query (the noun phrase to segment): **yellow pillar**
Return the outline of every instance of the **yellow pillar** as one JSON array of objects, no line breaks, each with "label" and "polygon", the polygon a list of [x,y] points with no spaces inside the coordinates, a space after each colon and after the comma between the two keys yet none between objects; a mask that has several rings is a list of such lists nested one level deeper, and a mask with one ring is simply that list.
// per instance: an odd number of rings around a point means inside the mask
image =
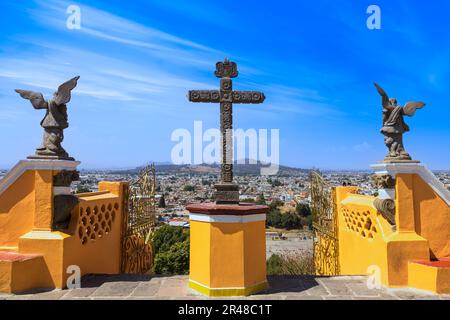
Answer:
[{"label": "yellow pillar", "polygon": [[33,231],[52,231],[53,202],[53,170],[35,170],[35,203],[34,226]]},{"label": "yellow pillar", "polygon": [[247,204],[235,205],[217,205],[213,203],[189,205],[186,209],[190,211],[190,266],[189,287],[208,296],[246,296],[267,288],[266,267],[265,220],[268,207]]},{"label": "yellow pillar", "polygon": [[397,174],[396,179],[396,220],[397,230],[400,232],[415,232],[414,195],[413,174]]}]

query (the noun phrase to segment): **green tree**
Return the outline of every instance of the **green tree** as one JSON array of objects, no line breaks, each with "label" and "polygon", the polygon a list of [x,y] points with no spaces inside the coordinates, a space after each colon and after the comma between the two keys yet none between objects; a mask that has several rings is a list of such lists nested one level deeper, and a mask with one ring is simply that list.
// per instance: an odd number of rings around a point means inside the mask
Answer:
[{"label": "green tree", "polygon": [[262,194],[259,194],[258,198],[257,196],[256,204],[261,205],[266,205],[266,201],[263,193],[260,193]]},{"label": "green tree", "polygon": [[255,203],[255,200],[252,198],[244,198],[246,199],[242,199],[241,202],[248,203]]},{"label": "green tree", "polygon": [[182,227],[172,226],[166,224],[162,226],[155,231],[152,236],[153,245],[154,245],[155,254],[168,251],[172,245],[178,242],[183,242],[189,238],[189,233],[184,231]]},{"label": "green tree", "polygon": [[271,183],[272,187],[276,187],[284,185],[277,179],[273,180]]},{"label": "green tree", "polygon": [[77,186],[76,193],[83,193],[92,192],[92,190],[86,185],[81,183]]},{"label": "green tree", "polygon": [[171,275],[183,275],[189,273],[189,240],[187,240],[173,244],[167,251],[156,254],[154,264],[154,272],[158,274]]},{"label": "green tree", "polygon": [[164,195],[162,195],[159,200],[159,205],[158,203],[159,208],[166,208],[165,198]]},{"label": "green tree", "polygon": [[275,210],[270,210],[267,215],[266,224],[268,226],[274,227],[277,228],[281,228],[282,226],[282,215],[279,209],[273,209]]},{"label": "green tree", "polygon": [[309,205],[309,204],[302,203],[298,203],[296,206],[296,212],[299,216],[306,217],[311,215],[312,214],[311,209]]},{"label": "green tree", "polygon": [[274,199],[269,205],[269,210],[273,210],[278,208],[284,205],[284,202],[278,199]]},{"label": "green tree", "polygon": [[298,229],[301,227],[300,220],[297,214],[288,212],[282,215],[281,220],[282,227],[288,230],[297,229]]},{"label": "green tree", "polygon": [[183,191],[186,191],[191,192],[195,191],[195,187],[191,185],[186,185],[183,187]]}]

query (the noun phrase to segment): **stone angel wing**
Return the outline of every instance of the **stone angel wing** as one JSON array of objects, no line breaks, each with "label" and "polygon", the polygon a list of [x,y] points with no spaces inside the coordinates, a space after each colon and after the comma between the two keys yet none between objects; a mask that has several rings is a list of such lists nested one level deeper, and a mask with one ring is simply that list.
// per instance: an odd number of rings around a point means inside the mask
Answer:
[{"label": "stone angel wing", "polygon": [[54,93],[54,95],[53,99],[57,105],[60,105],[65,104],[69,102],[71,98],[71,91],[76,87],[78,79],[80,78],[78,75],[59,86],[57,92]]},{"label": "stone angel wing", "polygon": [[403,113],[408,116],[413,116],[416,110],[419,109],[423,108],[426,104],[422,102],[407,102],[403,109]]},{"label": "stone angel wing", "polygon": [[388,96],[386,92],[376,83],[374,83],[375,86],[378,92],[382,98],[382,104],[384,108],[391,106],[391,104]]},{"label": "stone angel wing", "polygon": [[42,93],[25,90],[18,89],[14,89],[22,98],[30,100],[30,101],[32,105],[35,109],[44,109],[48,108],[48,104],[45,100],[42,94]]}]

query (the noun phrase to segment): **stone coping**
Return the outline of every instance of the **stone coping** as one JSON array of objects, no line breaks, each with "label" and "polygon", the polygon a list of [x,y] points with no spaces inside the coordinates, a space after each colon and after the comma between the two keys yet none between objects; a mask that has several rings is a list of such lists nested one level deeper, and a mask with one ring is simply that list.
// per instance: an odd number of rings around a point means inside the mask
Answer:
[{"label": "stone coping", "polygon": [[378,163],[371,165],[371,169],[375,170],[375,174],[388,174],[394,177],[398,174],[416,174],[420,176],[424,181],[426,183],[450,206],[450,192],[444,185],[424,164],[415,162],[407,161],[409,162],[382,163]]},{"label": "stone coping", "polygon": [[63,170],[72,171],[77,169],[77,167],[80,163],[79,161],[63,160],[29,160],[20,160],[0,181],[0,195],[10,186],[25,172],[29,170]]},{"label": "stone coping", "polygon": [[235,215],[240,216],[245,215],[266,214],[270,207],[263,205],[255,205],[247,203],[242,203],[234,205],[223,204],[209,203],[201,203],[197,204],[190,204],[185,207],[190,213],[210,215]]},{"label": "stone coping", "polygon": [[33,259],[40,256],[41,255],[35,254],[25,254],[13,252],[0,252],[0,261],[3,262],[22,262],[28,260]]}]

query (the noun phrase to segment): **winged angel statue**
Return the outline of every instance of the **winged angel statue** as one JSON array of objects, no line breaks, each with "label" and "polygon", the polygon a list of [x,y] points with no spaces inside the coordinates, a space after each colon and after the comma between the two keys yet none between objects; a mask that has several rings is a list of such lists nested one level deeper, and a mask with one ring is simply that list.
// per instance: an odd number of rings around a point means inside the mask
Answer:
[{"label": "winged angel statue", "polygon": [[382,98],[383,114],[383,126],[380,131],[385,136],[384,140],[386,145],[389,150],[384,160],[387,161],[411,160],[411,156],[406,151],[403,144],[403,133],[410,130],[408,125],[404,122],[403,115],[413,116],[416,110],[424,107],[426,103],[420,102],[408,102],[404,107],[398,106],[396,98],[389,98],[386,93],[378,84],[374,83],[375,87]]},{"label": "winged angel statue", "polygon": [[30,158],[43,158],[73,160],[64,149],[61,145],[64,138],[63,130],[69,127],[68,120],[66,104],[71,100],[71,91],[76,87],[79,76],[76,76],[59,86],[52,99],[48,101],[46,101],[41,93],[30,91],[17,89],[15,90],[22,98],[30,100],[32,106],[36,109],[46,109],[46,114],[40,124],[44,129],[43,142],[41,146],[37,148],[35,156],[28,157]]}]

